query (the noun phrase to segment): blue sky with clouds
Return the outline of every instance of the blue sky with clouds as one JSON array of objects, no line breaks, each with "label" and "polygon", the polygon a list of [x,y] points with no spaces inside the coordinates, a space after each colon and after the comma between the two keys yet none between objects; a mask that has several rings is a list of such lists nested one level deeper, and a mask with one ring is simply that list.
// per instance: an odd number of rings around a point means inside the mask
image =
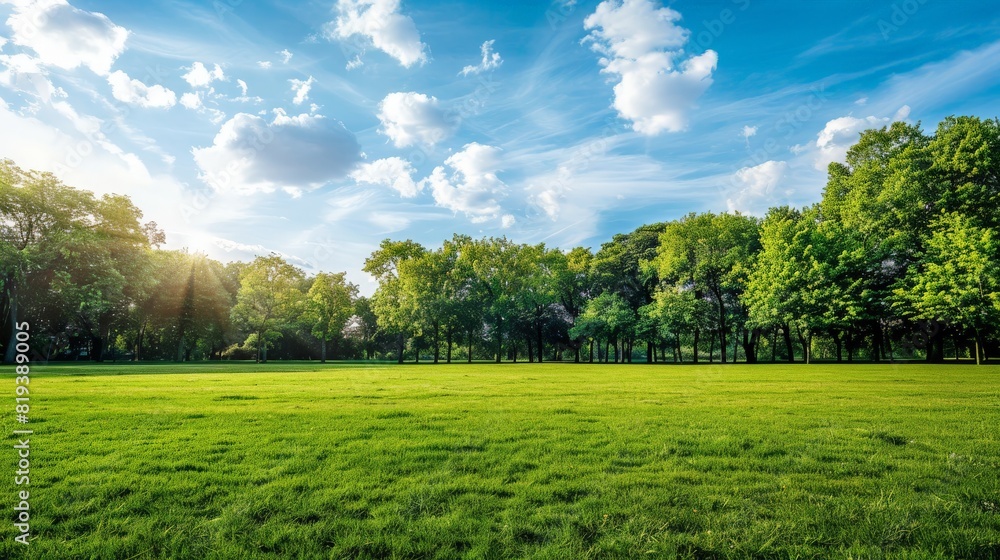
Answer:
[{"label": "blue sky with clouds", "polygon": [[0,0],[0,154],[25,167],[55,171],[67,184],[95,191],[126,193],[167,231],[168,246],[203,251],[220,260],[248,259],[274,250],[307,270],[345,271],[367,293],[374,287],[359,268],[383,238],[410,238],[432,246],[453,234],[506,235],[518,242],[597,247],[615,233],[700,210],[759,213],[776,204],[806,205],[820,198],[827,163],[840,159],[861,130],[904,119],[931,127],[948,114],[1000,115],[1000,13],[992,1],[898,0],[894,1],[632,0],[486,3],[403,0],[251,1],[247,0],[114,2],[47,0]]}]

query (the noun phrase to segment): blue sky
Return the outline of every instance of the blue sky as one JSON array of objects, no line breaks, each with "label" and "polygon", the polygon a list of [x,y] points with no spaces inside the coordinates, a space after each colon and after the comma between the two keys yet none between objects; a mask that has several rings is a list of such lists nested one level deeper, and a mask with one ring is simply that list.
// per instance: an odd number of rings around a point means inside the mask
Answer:
[{"label": "blue sky", "polygon": [[650,1],[446,2],[384,0],[148,2],[0,0],[0,154],[25,167],[53,171],[68,184],[100,193],[123,192],[166,230],[169,248],[187,247],[227,261],[275,251],[310,271],[345,271],[367,294],[375,287],[359,268],[383,238],[410,238],[432,247],[455,233],[508,236],[516,241],[597,248],[614,234],[695,211],[739,211],[757,214],[776,204],[806,205],[819,199],[827,163],[840,159],[861,130],[903,120],[931,127],[948,114],[1000,115],[1000,13],[990,1],[937,0],[792,2],[753,0]]}]

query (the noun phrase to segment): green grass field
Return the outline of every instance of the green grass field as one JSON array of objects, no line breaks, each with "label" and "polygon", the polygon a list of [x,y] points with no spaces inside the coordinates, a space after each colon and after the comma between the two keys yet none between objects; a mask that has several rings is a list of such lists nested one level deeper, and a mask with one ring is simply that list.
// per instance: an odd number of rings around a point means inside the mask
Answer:
[{"label": "green grass field", "polygon": [[[0,492],[8,518],[1,531],[0,558],[548,558],[1000,558],[1000,368],[911,365],[688,366],[525,364],[330,366],[274,363],[262,366],[251,364],[36,367],[31,383],[31,546],[15,544],[12,516],[16,454],[9,444],[3,453]],[[14,428],[12,367],[2,368],[9,395],[0,426],[9,435]]]}]

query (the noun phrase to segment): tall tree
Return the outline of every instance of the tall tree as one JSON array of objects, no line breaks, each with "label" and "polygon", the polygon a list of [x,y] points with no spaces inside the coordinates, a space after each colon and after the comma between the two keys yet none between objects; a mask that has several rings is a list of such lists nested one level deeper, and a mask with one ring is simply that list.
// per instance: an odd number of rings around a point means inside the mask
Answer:
[{"label": "tall tree", "polygon": [[923,262],[910,268],[907,275],[895,293],[900,302],[909,304],[917,318],[945,321],[973,331],[975,345],[975,357],[977,364],[981,363],[981,352],[986,327],[1000,325],[1000,264],[997,259],[1000,254],[1000,244],[993,229],[974,226],[971,218],[955,213],[949,213],[936,220],[934,232],[927,241]]},{"label": "tall tree", "polygon": [[[726,361],[726,339],[730,326],[729,318],[743,289],[742,282],[742,267],[760,248],[758,225],[755,219],[737,214],[717,214],[707,213],[698,215],[692,214],[668,225],[660,239],[660,247],[652,265],[666,283],[694,290],[696,300],[707,296],[713,303],[721,351],[722,362]],[[695,361],[697,361],[698,328],[695,332]]]},{"label": "tall tree", "polygon": [[407,334],[412,334],[415,324],[411,315],[412,307],[403,305],[405,295],[400,278],[400,270],[407,261],[420,258],[427,250],[421,245],[410,240],[402,241],[394,241],[387,239],[381,243],[379,248],[366,260],[363,270],[374,277],[379,282],[379,286],[372,298],[372,307],[378,319],[378,325],[383,331],[397,335],[397,361],[402,364]]},{"label": "tall tree", "polygon": [[358,287],[347,281],[345,272],[333,274],[320,272],[314,277],[306,295],[304,319],[309,325],[312,335],[321,341],[321,362],[325,364],[327,356],[327,342],[338,340],[347,322],[354,313],[354,303],[358,295]]},{"label": "tall tree", "polygon": [[234,322],[242,327],[248,334],[245,345],[254,347],[257,358],[261,363],[266,363],[268,349],[282,336],[284,331],[298,314],[302,300],[302,294],[298,286],[304,275],[301,270],[289,264],[278,254],[258,257],[241,271],[240,278],[240,286],[232,312]]}]

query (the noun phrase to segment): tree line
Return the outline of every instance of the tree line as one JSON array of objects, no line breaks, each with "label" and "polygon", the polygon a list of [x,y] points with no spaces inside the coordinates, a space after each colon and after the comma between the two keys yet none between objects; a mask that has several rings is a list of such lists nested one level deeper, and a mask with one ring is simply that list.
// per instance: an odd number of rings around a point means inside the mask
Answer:
[{"label": "tree line", "polygon": [[921,359],[933,362],[962,359],[981,363],[1000,352],[1000,244],[996,234],[1000,213],[1000,120],[950,116],[928,135],[917,125],[902,123],[863,132],[842,163],[831,163],[821,201],[805,208],[775,207],[760,218],[733,213],[700,213],[616,235],[595,251],[581,246],[568,251],[499,238],[456,235],[431,249],[409,240],[384,240],[363,266],[379,283],[372,297],[362,297],[344,273],[308,275],[276,254],[224,264],[200,254],[160,249],[165,235],[122,195],[100,197],[65,186],[51,174],[20,170],[9,160],[0,164],[0,315],[6,318],[0,333],[10,360],[16,321],[31,320],[35,349],[47,359],[133,360],[274,359],[382,359],[427,361],[724,362]]}]

